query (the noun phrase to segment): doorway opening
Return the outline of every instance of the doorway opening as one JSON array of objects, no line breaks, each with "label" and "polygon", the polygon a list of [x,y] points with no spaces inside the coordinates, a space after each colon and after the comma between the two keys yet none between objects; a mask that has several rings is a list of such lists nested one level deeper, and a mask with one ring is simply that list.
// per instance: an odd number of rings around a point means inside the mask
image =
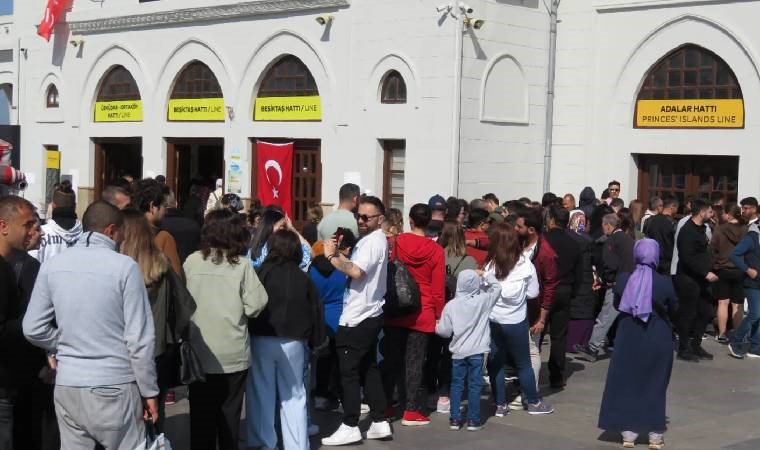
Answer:
[{"label": "doorway opening", "polygon": [[103,189],[107,186],[115,183],[123,177],[130,176],[137,180],[142,178],[143,169],[142,146],[142,137],[126,137],[124,138],[92,138],[95,145],[95,198],[99,199]]},{"label": "doorway opening", "polygon": [[224,140],[220,138],[167,138],[167,167],[166,172],[167,184],[175,194],[179,209],[183,207],[193,184],[205,186],[210,192],[214,192],[216,179],[224,179]]},{"label": "doorway opening", "polygon": [[736,202],[738,193],[738,178],[739,156],[733,156],[656,155],[647,154],[638,155],[638,198],[647,205],[650,197],[669,195],[675,196],[679,201],[679,212],[682,214],[686,198],[710,198],[716,192],[722,193],[725,197],[726,202]]},{"label": "doorway opening", "polygon": [[256,141],[259,140],[272,143],[282,143],[293,142],[293,157],[292,200],[293,225],[301,231],[307,220],[307,208],[321,203],[322,183],[321,140],[317,139],[304,139],[270,138],[260,137],[262,138],[251,138],[253,151],[251,175],[252,197],[259,197],[256,191],[258,168],[256,164],[257,159],[256,148]]}]

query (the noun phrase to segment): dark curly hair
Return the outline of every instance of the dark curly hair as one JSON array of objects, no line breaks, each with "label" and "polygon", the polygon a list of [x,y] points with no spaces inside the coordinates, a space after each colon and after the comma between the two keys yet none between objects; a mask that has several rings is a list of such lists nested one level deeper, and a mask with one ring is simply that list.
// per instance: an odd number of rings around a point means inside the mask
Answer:
[{"label": "dark curly hair", "polygon": [[245,254],[248,250],[247,244],[250,239],[250,233],[247,228],[244,217],[227,209],[212,210],[206,217],[201,236],[200,250],[205,261],[213,252],[212,263],[221,264],[226,257],[227,261],[234,265],[240,263],[240,256]]},{"label": "dark curly hair", "polygon": [[150,178],[146,178],[133,182],[131,198],[133,207],[141,212],[145,213],[149,211],[151,206],[159,207],[164,204],[164,202],[166,195],[164,191],[165,184],[163,185],[154,179]]}]

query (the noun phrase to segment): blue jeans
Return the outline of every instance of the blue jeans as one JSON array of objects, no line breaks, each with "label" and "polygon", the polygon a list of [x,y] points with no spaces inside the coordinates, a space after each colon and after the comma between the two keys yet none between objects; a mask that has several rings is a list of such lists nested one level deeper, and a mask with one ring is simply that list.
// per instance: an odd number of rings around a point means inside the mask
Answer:
[{"label": "blue jeans", "polygon": [[452,359],[452,378],[450,392],[450,417],[453,421],[461,419],[460,405],[465,383],[467,380],[468,388],[468,420],[476,422],[480,422],[480,397],[482,386],[482,377],[483,355],[480,354],[467,357],[463,359]]},{"label": "blue jeans", "polygon": [[527,319],[517,324],[500,324],[490,321],[491,337],[491,352],[489,356],[488,369],[493,394],[497,405],[506,405],[505,378],[505,364],[510,361],[514,363],[518,371],[518,376],[524,400],[530,403],[535,403],[540,400],[537,392],[535,376],[531,364],[529,341],[529,328]]},{"label": "blue jeans", "polygon": [[742,353],[746,353],[745,342],[749,334],[750,347],[749,351],[754,354],[760,354],[760,290],[757,289],[745,288],[745,294],[747,298],[748,306],[748,311],[746,316],[742,321],[736,330],[731,343],[734,349]]}]

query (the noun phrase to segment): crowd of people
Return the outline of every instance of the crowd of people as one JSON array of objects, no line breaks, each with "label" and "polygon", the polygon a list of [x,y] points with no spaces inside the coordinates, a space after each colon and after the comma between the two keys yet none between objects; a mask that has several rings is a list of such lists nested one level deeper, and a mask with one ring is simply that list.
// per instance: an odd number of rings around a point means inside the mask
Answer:
[{"label": "crowd of people", "polygon": [[[45,215],[20,196],[0,198],[0,449],[136,449],[145,438],[144,420],[163,430],[166,404],[174,402],[173,387],[188,385],[191,449],[237,449],[241,439],[254,448],[308,449],[310,436],[321,434],[323,446],[355,444],[365,439],[392,439],[391,421],[424,428],[433,412],[449,415],[450,429],[480,431],[486,414],[501,418],[517,410],[532,415],[551,414],[555,409],[541,397],[540,383],[542,342],[548,341],[548,388],[565,389],[568,380],[567,353],[592,363],[608,354],[612,355],[598,422],[600,428],[621,433],[624,447],[632,447],[640,433],[648,433],[650,449],[663,448],[666,393],[674,357],[693,363],[714,358],[702,345],[708,325],[714,322],[715,339],[735,358],[760,358],[760,235],[757,199],[748,196],[737,205],[720,196],[686,199],[684,206],[674,196],[652,197],[646,206],[636,199],[625,206],[618,181],[611,181],[599,199],[589,186],[579,196],[544,194],[540,202],[522,198],[501,203],[493,193],[471,201],[436,195],[402,213],[349,183],[340,188],[337,208],[325,215],[316,204],[300,233],[280,206],[253,204],[246,214],[239,196],[223,193],[221,179],[213,192],[193,186],[182,210],[163,179],[141,179],[107,187],[79,220],[71,184],[58,185]],[[338,429],[323,434],[310,418],[314,410],[341,410]],[[489,390],[492,408],[481,412],[481,393]],[[507,394],[508,377],[519,387],[517,396]],[[360,415],[367,413],[370,428],[359,430]],[[245,427],[239,429],[245,407]]]}]

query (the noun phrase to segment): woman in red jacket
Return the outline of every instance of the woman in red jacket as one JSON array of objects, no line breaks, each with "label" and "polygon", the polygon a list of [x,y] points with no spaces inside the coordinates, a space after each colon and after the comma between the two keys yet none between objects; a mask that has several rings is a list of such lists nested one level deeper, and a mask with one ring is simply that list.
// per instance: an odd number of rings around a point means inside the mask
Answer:
[{"label": "woman in red jacket", "polygon": [[[426,425],[430,423],[429,418],[422,413],[419,398],[424,394],[420,392],[428,346],[428,341],[434,333],[436,322],[440,317],[444,306],[445,288],[445,259],[443,249],[431,239],[425,237],[425,230],[431,219],[431,210],[426,204],[416,204],[411,208],[409,216],[411,231],[397,236],[391,259],[397,259],[405,265],[419,287],[421,304],[420,310],[412,314],[395,318],[386,318],[385,326],[383,374],[386,396],[392,399],[395,387],[403,378],[406,393],[406,403],[401,425],[407,426]],[[402,379],[401,372],[405,367],[405,372]]]}]

